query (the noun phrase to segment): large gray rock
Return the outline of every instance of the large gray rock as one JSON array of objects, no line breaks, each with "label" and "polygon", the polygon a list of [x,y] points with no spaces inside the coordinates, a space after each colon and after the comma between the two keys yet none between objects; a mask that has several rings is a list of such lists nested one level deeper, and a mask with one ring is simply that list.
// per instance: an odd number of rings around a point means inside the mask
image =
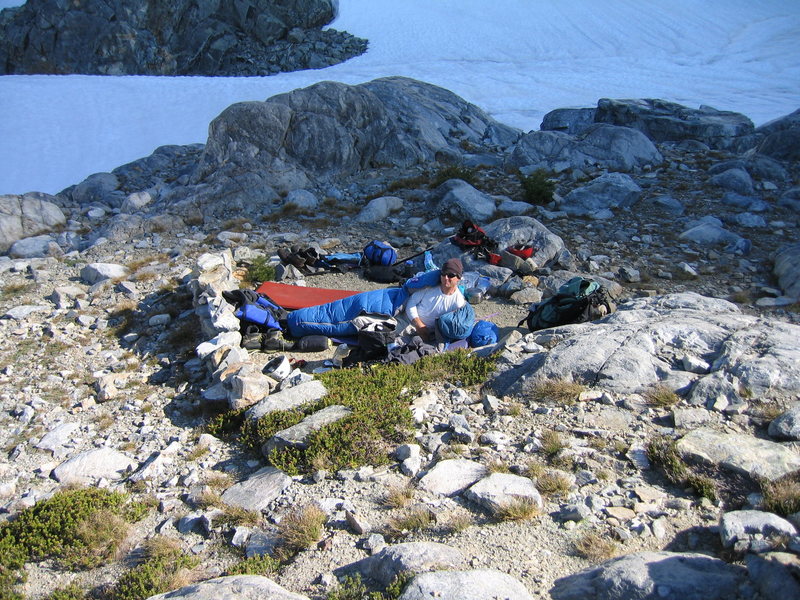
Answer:
[{"label": "large gray rock", "polygon": [[705,216],[694,223],[686,230],[679,235],[680,240],[681,238],[702,246],[721,247],[727,252],[733,252],[748,253],[751,247],[750,241],[724,228],[720,220],[710,216]]},{"label": "large gray rock", "polygon": [[[566,249],[563,240],[535,218],[524,216],[515,216],[496,220],[483,227],[489,237],[497,242],[499,248],[505,248],[517,244],[530,244],[536,249],[531,258],[540,266],[552,266]],[[499,285],[513,273],[510,269],[488,265],[485,260],[476,260],[471,252],[463,252],[447,238],[432,248],[431,254],[434,261],[438,266],[450,257],[460,257],[467,271],[473,270],[491,278],[494,285]],[[415,263],[422,269],[422,258],[418,258]]]},{"label": "large gray rock", "polygon": [[383,196],[373,199],[361,210],[356,218],[357,221],[364,223],[374,223],[384,220],[394,212],[401,210],[403,206],[403,200],[395,196]]},{"label": "large gray rock", "polygon": [[207,580],[202,582],[190,584],[179,589],[162,594],[151,596],[147,600],[290,600],[308,600],[308,597],[290,592],[266,577],[253,575],[236,575]]},{"label": "large gray rock", "polygon": [[194,181],[208,183],[245,172],[281,178],[304,175],[312,179],[321,175],[350,172],[370,166],[391,165],[405,167],[416,164],[428,164],[443,157],[459,158],[464,152],[462,145],[473,147],[507,147],[517,140],[519,132],[494,120],[481,110],[445,89],[403,77],[388,77],[353,86],[335,82],[323,82],[271,98],[264,102],[244,102],[230,106],[211,122],[209,137]]},{"label": "large gray rock", "polygon": [[52,235],[45,234],[18,240],[14,242],[8,251],[8,255],[13,258],[41,258],[49,256],[59,256],[63,255],[63,251]]},{"label": "large gray rock", "polygon": [[595,123],[595,118],[596,108],[560,108],[549,112],[544,115],[540,128],[543,131],[558,131],[574,135],[579,134]]},{"label": "large gray rock", "polygon": [[498,397],[510,393],[526,396],[537,382],[547,378],[577,380],[592,384],[601,383],[604,388],[621,393],[634,393],[660,383],[686,394],[702,375],[686,370],[686,364],[691,369],[692,361],[671,361],[670,356],[693,356],[710,364],[710,376],[715,374],[756,396],[783,398],[793,397],[800,392],[800,348],[796,342],[800,337],[800,327],[776,320],[758,318],[744,314],[732,303],[691,293],[682,293],[653,298],[631,300],[620,305],[616,313],[597,321],[536,332],[534,339],[551,347],[548,352],[536,354],[494,380],[492,384]]},{"label": "large gray rock", "polygon": [[494,514],[517,501],[529,501],[540,509],[544,506],[542,499],[533,482],[530,478],[508,473],[493,473],[473,485],[463,493],[464,497],[482,506]]},{"label": "large gray rock", "polygon": [[731,548],[735,545],[739,548],[747,549],[753,540],[761,540],[774,536],[790,538],[796,536],[798,532],[792,523],[772,513],[753,510],[740,510],[725,513],[722,517],[720,523],[720,534],[722,545],[726,548]]},{"label": "large gray rock", "polygon": [[800,109],[792,113],[763,125],[756,129],[756,133],[763,136],[757,148],[758,153],[783,161],[795,161],[800,160]]},{"label": "large gray rock", "polygon": [[796,402],[786,411],[771,421],[768,428],[768,433],[771,437],[782,440],[800,441],[800,402]]},{"label": "large gray rock", "polygon": [[689,459],[699,461],[748,475],[756,479],[762,478],[769,481],[773,481],[800,469],[800,453],[774,442],[743,434],[727,434],[703,428],[689,432],[677,442],[677,450]]},{"label": "large gray rock", "polygon": [[343,571],[357,570],[363,576],[374,580],[385,586],[392,582],[400,573],[407,572],[417,573],[445,569],[457,569],[465,566],[467,558],[460,550],[444,544],[433,542],[409,542],[389,546],[373,555],[346,567]]},{"label": "large gray rock", "polygon": [[312,434],[329,425],[346,418],[352,414],[352,409],[342,405],[331,405],[308,416],[295,425],[277,432],[263,445],[262,452],[266,458],[277,450],[287,448],[307,448],[307,440]]},{"label": "large gray rock", "polygon": [[479,463],[466,459],[450,459],[440,461],[421,478],[419,484],[420,488],[432,493],[450,496],[459,494],[486,475],[486,467]]},{"label": "large gray rock", "polygon": [[222,495],[222,502],[256,512],[266,509],[272,501],[278,497],[291,483],[293,479],[275,467],[264,467],[252,475],[247,479],[228,488]]},{"label": "large gray rock", "polygon": [[783,552],[772,552],[764,554],[749,554],[744,558],[750,578],[756,586],[762,598],[786,599],[793,598],[800,598],[800,557],[794,554]]},{"label": "large gray rock", "polygon": [[[267,74],[271,72],[328,66],[363,52],[365,44],[349,35],[334,31],[323,32],[318,30],[334,18],[338,6],[335,0],[245,0],[234,3],[179,0],[168,6],[143,0],[128,0],[123,3],[88,1],[77,4],[39,0],[30,1],[6,14],[0,34],[0,63],[4,73],[75,73],[117,75],[151,74],[156,75],[194,74],[215,75]],[[290,60],[274,56],[279,52],[289,55]]]},{"label": "large gray rock", "polygon": [[60,458],[66,454],[68,444],[74,441],[73,434],[80,429],[80,424],[71,422],[60,423],[48,431],[34,446],[39,449],[51,451],[55,457]]},{"label": "large gray rock", "polygon": [[327,389],[321,381],[316,379],[301,383],[271,394],[248,409],[245,417],[255,420],[269,413],[277,411],[290,410],[308,403],[314,402],[324,397],[327,393]]},{"label": "large gray rock", "polygon": [[81,269],[81,279],[89,284],[93,284],[106,279],[121,279],[126,277],[130,274],[130,270],[123,265],[112,263],[90,263]]},{"label": "large gray rock", "polygon": [[56,198],[42,193],[30,193],[21,196],[15,195],[6,195],[0,196],[0,253],[6,253],[15,241],[50,232],[66,223],[66,218],[60,208],[54,202]]},{"label": "large gray rock", "polygon": [[541,168],[552,171],[559,172],[570,169],[601,168],[628,172],[642,167],[661,163],[663,158],[654,145],[644,134],[634,129],[605,124],[593,124],[577,136],[555,131],[541,131],[528,133],[521,138],[506,162],[507,168],[528,171]]},{"label": "large gray rock", "polygon": [[498,571],[487,569],[480,569],[468,571],[442,571],[426,573],[418,575],[411,580],[402,593],[399,600],[428,600],[433,597],[442,600],[495,600],[499,598],[506,600],[532,600],[533,596],[528,591],[523,584],[509,575]]},{"label": "large gray rock", "polygon": [[125,455],[110,448],[97,448],[80,453],[60,464],[53,470],[52,475],[55,480],[63,484],[79,484],[86,485],[95,483],[99,479],[115,480],[123,477],[125,473],[136,468],[137,462]]},{"label": "large gray rock", "polygon": [[[81,206],[89,205],[95,203],[101,203],[114,207],[115,205],[113,193],[118,190],[120,182],[119,178],[112,173],[104,172],[100,172],[89,176],[70,190],[70,194],[73,200]],[[122,198],[122,194],[118,194],[119,198]]]},{"label": "large gray rock", "polygon": [[642,552],[613,559],[593,568],[557,580],[549,592],[554,600],[732,600],[742,598],[741,591],[747,580],[745,569],[702,554],[663,552]]},{"label": "large gray rock", "polygon": [[490,222],[495,212],[496,204],[492,197],[478,190],[468,183],[459,179],[452,179],[442,184],[437,190],[440,195],[437,212],[438,215],[447,214],[459,221],[470,220],[476,223],[483,223]]},{"label": "large gray rock", "polygon": [[748,195],[753,193],[754,189],[752,179],[746,170],[741,168],[732,168],[714,175],[709,179],[709,183],[715,185],[742,195]]},{"label": "large gray rock", "polygon": [[775,253],[774,260],[773,272],[777,278],[785,296],[795,298],[800,301],[800,243],[796,243],[782,248]]},{"label": "large gray rock", "polygon": [[613,214],[610,209],[623,208],[628,208],[638,201],[642,190],[629,175],[621,173],[606,173],[596,178],[587,184],[572,191],[564,198],[559,208],[570,215],[579,216],[587,216],[600,219],[611,218]]},{"label": "large gray rock", "polygon": [[800,187],[792,187],[782,194],[778,201],[778,205],[788,208],[796,212],[800,213]]},{"label": "large gray rock", "polygon": [[637,129],[656,142],[695,140],[702,142],[713,148],[724,149],[734,147],[740,137],[753,135],[755,125],[746,117],[738,113],[722,111],[706,106],[693,109],[674,103],[656,99],[618,100],[600,99],[598,103],[595,115],[596,122],[613,124]]}]

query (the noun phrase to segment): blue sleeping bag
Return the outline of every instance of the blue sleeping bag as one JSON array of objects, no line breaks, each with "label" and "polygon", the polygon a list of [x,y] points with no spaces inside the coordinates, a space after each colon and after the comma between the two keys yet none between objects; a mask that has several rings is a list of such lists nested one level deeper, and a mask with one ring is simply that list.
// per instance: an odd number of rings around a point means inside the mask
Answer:
[{"label": "blue sleeping bag", "polygon": [[344,298],[322,305],[299,309],[291,312],[287,319],[289,332],[292,337],[302,337],[308,335],[324,335],[330,337],[341,337],[357,335],[357,330],[352,323],[353,319],[363,313],[374,313],[394,316],[401,308],[408,297],[408,293],[405,288],[391,288],[365,292]]},{"label": "blue sleeping bag", "polygon": [[395,316],[403,306],[410,295],[418,289],[439,284],[440,270],[434,270],[422,274],[408,280],[402,287],[368,291],[318,306],[303,308],[290,312],[287,321],[290,336],[297,338],[309,335],[324,335],[328,337],[345,337],[357,335],[357,329],[350,322],[362,313],[371,313]]}]

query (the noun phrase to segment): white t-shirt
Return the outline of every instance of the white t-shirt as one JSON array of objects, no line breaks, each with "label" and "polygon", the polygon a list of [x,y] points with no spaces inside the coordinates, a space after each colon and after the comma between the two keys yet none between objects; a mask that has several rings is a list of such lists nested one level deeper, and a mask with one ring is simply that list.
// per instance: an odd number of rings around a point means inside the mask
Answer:
[{"label": "white t-shirt", "polygon": [[458,288],[451,294],[447,295],[442,292],[439,286],[433,286],[424,288],[413,293],[406,304],[406,314],[410,322],[418,316],[426,326],[430,327],[434,325],[437,318],[442,315],[462,307],[466,304],[466,299]]}]

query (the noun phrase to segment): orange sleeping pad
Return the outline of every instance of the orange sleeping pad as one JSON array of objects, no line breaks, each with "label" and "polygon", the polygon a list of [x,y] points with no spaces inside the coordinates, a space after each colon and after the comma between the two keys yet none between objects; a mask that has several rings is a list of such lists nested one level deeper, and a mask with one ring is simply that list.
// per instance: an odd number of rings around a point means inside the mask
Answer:
[{"label": "orange sleeping pad", "polygon": [[356,291],[298,286],[268,281],[263,283],[257,288],[256,292],[265,294],[275,303],[285,309],[291,310],[321,305],[360,293],[362,292]]}]

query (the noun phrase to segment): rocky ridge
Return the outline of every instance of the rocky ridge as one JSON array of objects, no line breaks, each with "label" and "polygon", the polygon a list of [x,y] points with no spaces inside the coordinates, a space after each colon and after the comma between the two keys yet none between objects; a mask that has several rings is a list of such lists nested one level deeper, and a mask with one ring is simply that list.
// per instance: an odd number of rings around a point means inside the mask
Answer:
[{"label": "rocky ridge", "polygon": [[[458,99],[420,83],[391,79],[362,92],[333,86],[265,107],[272,119],[306,114],[318,127],[331,122],[323,100],[353,93],[353,107],[385,88],[373,113],[396,131],[395,144],[368,150],[372,133],[355,119],[333,129],[356,140],[359,154],[325,155],[324,135],[316,163],[294,163],[292,148],[272,148],[273,156],[303,175],[304,185],[249,204],[251,196],[234,196],[249,218],[204,209],[229,198],[226,185],[258,169],[246,147],[209,141],[205,147],[168,147],[110,174],[98,174],[56,196],[3,197],[4,282],[0,327],[11,343],[0,350],[3,440],[9,458],[0,466],[0,492],[8,518],[72,480],[156,495],[161,508],[135,527],[131,546],[158,533],[176,538],[203,563],[189,597],[219,597],[219,590],[244,586],[280,597],[322,598],[338,577],[357,571],[383,586],[401,569],[420,571],[447,564],[448,570],[417,576],[400,597],[417,598],[434,590],[448,598],[484,580],[511,598],[581,598],[684,597],[761,599],[797,594],[797,520],[765,512],[753,477],[778,479],[797,470],[796,404],[800,393],[797,300],[797,164],[759,153],[772,128],[731,127],[726,143],[702,137],[695,125],[684,140],[651,139],[640,129],[600,122],[555,133],[506,131]],[[498,293],[475,308],[503,328],[497,372],[479,389],[442,381],[415,400],[416,443],[397,448],[389,465],[290,478],[265,466],[264,459],[197,432],[212,406],[244,404],[276,395],[268,380],[257,394],[243,394],[270,356],[238,348],[238,327],[220,293],[238,285],[239,267],[292,243],[313,244],[323,250],[358,250],[371,238],[388,239],[407,255],[430,246],[436,261],[454,250],[445,240],[462,218],[473,218],[504,243],[536,238],[537,283],[464,256],[466,264],[492,278]],[[515,327],[529,303],[551,292],[572,272],[587,273],[617,287],[619,312],[599,322],[529,334]],[[314,501],[328,513],[324,543],[301,553],[272,579],[258,577],[217,579],[235,559],[226,549],[231,543],[256,554],[274,544],[273,525],[294,507]],[[646,458],[644,446],[661,434],[678,441],[679,452],[719,478],[719,500],[713,503],[669,482]],[[198,509],[195,499],[218,472],[228,473],[227,499],[261,511],[265,519],[253,530],[215,526],[213,510]],[[91,588],[116,581],[123,566],[118,562],[87,573],[59,573],[46,562],[30,565],[25,594],[34,599],[72,579]],[[413,504],[433,515],[431,527],[387,541],[387,523],[407,509],[388,509],[382,501],[389,487],[414,484]],[[547,167],[558,186],[555,202],[538,208],[524,202],[514,168],[530,173]],[[621,557],[595,567],[574,548],[587,532],[615,540]],[[552,378],[586,381],[589,388],[563,403],[537,397],[536,384]],[[499,521],[498,509],[514,497],[541,505],[542,515],[531,521]],[[306,276],[307,285],[363,289],[378,287],[351,274]],[[437,158],[460,163],[462,179],[435,185],[424,166]],[[546,456],[543,442],[556,432],[563,445],[545,472],[531,477],[526,465]],[[659,383],[681,394],[674,407],[650,403],[647,394]],[[332,355],[288,355],[308,361],[297,381],[309,381]],[[568,488],[561,495],[543,492],[543,475],[562,477]],[[209,160],[224,150],[236,170],[208,169]],[[400,110],[388,101],[411,86],[418,94]],[[187,211],[188,189],[206,193],[203,204]],[[235,374],[221,387],[219,359]],[[216,127],[232,140],[241,134],[222,122]],[[588,108],[559,117],[587,119]],[[462,122],[462,143],[452,127]]]},{"label": "rocky ridge", "polygon": [[337,30],[322,28],[335,18],[338,4],[329,0],[293,0],[289,2],[270,2],[259,0],[232,3],[185,1],[172,3],[167,7],[141,0],[118,2],[95,0],[78,4],[38,0],[30,0],[21,6],[3,9],[0,15],[0,74],[184,75],[229,76],[258,76],[291,71],[322,68],[342,62],[366,51],[367,41]]}]

